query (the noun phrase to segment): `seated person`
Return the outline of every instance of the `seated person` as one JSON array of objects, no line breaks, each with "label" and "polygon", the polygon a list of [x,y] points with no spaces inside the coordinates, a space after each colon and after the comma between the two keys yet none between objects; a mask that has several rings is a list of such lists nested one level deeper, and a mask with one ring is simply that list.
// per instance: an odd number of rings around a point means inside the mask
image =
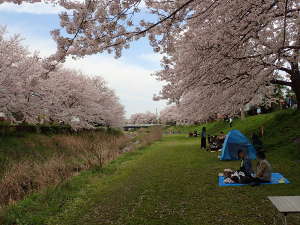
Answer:
[{"label": "seated person", "polygon": [[225,140],[226,136],[223,131],[221,131],[219,136],[217,137],[218,141],[218,145],[222,146]]},{"label": "seated person", "polygon": [[207,139],[209,144],[212,144],[212,136],[210,135],[209,134]]},{"label": "seated person", "polygon": [[198,137],[198,133],[197,130],[194,130],[193,136],[196,137]]},{"label": "seated person", "polygon": [[239,171],[244,172],[246,176],[251,177],[252,172],[253,173],[251,160],[246,156],[245,152],[241,149],[239,150],[238,151],[238,156],[240,160],[241,158],[241,165]]},{"label": "seated person", "polygon": [[258,185],[261,183],[267,183],[271,181],[272,177],[272,169],[271,165],[266,159],[264,152],[258,152],[257,155],[257,159],[258,161],[256,169],[256,175],[252,183],[250,184],[253,186]]},{"label": "seated person", "polygon": [[209,136],[208,138],[209,148],[210,150],[215,151],[221,148],[220,147],[218,144],[218,137],[216,136]]}]

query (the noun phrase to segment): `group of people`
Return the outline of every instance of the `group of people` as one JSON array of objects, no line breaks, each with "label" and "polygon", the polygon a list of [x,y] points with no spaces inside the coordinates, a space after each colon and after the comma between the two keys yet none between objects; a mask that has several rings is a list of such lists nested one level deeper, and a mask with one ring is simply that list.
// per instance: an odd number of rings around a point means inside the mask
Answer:
[{"label": "group of people", "polygon": [[252,167],[252,163],[243,150],[239,150],[238,152],[238,156],[241,160],[240,168],[236,171],[227,171],[223,174],[226,176],[225,183],[229,183],[234,182],[238,183],[251,184],[249,185],[254,186],[258,185],[262,183],[266,183],[271,182],[272,174],[272,169],[271,165],[266,158],[265,152],[261,151],[257,152],[257,160],[258,160],[255,173]]},{"label": "group of people", "polygon": [[[219,135],[215,136],[213,136],[207,135],[206,128],[207,127],[203,127],[202,129],[201,136],[201,149],[212,150],[217,150],[221,149],[226,137],[226,136],[222,130]],[[256,151],[261,151],[263,147],[263,144],[259,137],[256,133],[253,133],[252,137],[252,141],[254,148],[255,146]],[[198,134],[196,130],[195,132],[190,134],[190,136],[198,137]],[[260,136],[263,136],[263,128],[260,128]],[[209,148],[207,148],[207,141],[209,145]]]},{"label": "group of people", "polygon": [[257,152],[256,156],[258,161],[256,167],[256,173],[254,173],[252,166],[251,160],[248,158],[243,150],[238,150],[238,155],[241,160],[241,165],[238,171],[244,173],[244,177],[241,182],[244,183],[248,183],[253,186],[258,185],[262,183],[267,183],[271,181],[272,175],[272,169],[271,165],[267,159],[265,153],[262,151]]},{"label": "group of people", "polygon": [[[224,142],[226,136],[222,130],[218,136],[213,136],[207,135],[206,128],[207,127],[203,127],[201,133],[201,149],[212,150],[217,150],[221,149]],[[209,147],[208,149],[207,143],[208,141]]]},{"label": "group of people", "polygon": [[[272,169],[271,164],[267,161],[265,153],[263,151],[263,144],[259,137],[256,133],[253,133],[252,138],[252,142],[257,152],[257,159],[258,161],[256,167],[256,173],[254,173],[251,160],[247,157],[246,152],[242,149],[238,150],[238,156],[241,161],[240,168],[236,171],[229,170],[224,173],[226,180],[230,182],[245,183],[249,184],[253,186],[258,185],[262,183],[271,182]],[[206,127],[203,127],[200,135],[201,137],[201,149],[205,149],[208,150],[207,145],[207,140],[210,145],[215,146],[216,150],[222,148],[226,135],[221,130],[220,135],[216,136],[211,136],[207,135]],[[262,129],[260,129],[260,135],[263,135]],[[194,132],[194,136],[196,134],[199,134]],[[209,149],[214,150],[210,147]]]}]

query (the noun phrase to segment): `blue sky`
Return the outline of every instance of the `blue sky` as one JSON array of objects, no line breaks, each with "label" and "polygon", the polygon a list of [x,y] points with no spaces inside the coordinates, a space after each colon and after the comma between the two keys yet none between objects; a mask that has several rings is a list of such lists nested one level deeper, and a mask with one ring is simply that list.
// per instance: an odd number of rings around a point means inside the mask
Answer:
[{"label": "blue sky", "polygon": [[[131,48],[124,51],[121,58],[116,60],[112,55],[105,54],[89,56],[76,61],[68,59],[64,66],[67,67],[80,70],[89,75],[101,75],[107,82],[109,87],[115,90],[116,94],[120,97],[121,102],[125,107],[128,116],[134,113],[148,111],[155,112],[157,108],[159,111],[165,107],[165,102],[156,102],[151,100],[154,93],[158,93],[161,88],[162,84],[154,79],[150,74],[160,69],[160,55],[153,53],[152,49],[145,38],[131,44]],[[6,25],[9,33],[20,33],[24,39],[24,43],[31,51],[38,50],[42,56],[47,56],[55,52],[56,46],[49,33],[51,29],[59,28],[58,8],[54,8],[48,5],[39,4],[33,4],[17,5],[4,3],[0,5],[0,25]]]}]

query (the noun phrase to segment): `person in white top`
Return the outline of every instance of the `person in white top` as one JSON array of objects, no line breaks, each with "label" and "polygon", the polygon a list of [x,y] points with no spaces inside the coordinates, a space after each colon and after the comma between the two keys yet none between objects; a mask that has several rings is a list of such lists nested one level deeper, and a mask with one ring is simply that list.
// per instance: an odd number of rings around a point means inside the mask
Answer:
[{"label": "person in white top", "polygon": [[229,124],[231,128],[232,126],[233,120],[230,116],[229,120]]},{"label": "person in white top", "polygon": [[258,162],[257,164],[256,171],[256,175],[252,182],[251,183],[252,186],[254,186],[258,185],[262,183],[266,183],[271,182],[272,178],[272,169],[271,165],[266,159],[264,152],[258,152],[257,155]]}]

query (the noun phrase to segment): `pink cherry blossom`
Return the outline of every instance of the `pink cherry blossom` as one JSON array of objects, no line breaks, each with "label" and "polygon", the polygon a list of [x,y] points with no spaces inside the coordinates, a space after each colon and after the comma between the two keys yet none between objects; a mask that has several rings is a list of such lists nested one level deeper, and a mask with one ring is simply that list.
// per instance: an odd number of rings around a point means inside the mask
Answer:
[{"label": "pink cherry blossom", "polygon": [[[46,71],[40,58],[37,54],[31,54],[20,44],[21,38],[17,35],[8,37],[3,27],[0,30],[0,112],[4,113],[12,122],[21,122],[25,121],[31,123],[52,122],[68,124],[75,128],[92,128],[96,125],[111,126],[121,126],[124,120],[124,108],[119,102],[118,98],[112,90],[108,88],[104,80],[100,76],[89,77],[79,72],[70,70],[59,66],[49,74],[48,79],[42,79],[41,75]],[[19,115],[17,119],[16,115]]]}]

